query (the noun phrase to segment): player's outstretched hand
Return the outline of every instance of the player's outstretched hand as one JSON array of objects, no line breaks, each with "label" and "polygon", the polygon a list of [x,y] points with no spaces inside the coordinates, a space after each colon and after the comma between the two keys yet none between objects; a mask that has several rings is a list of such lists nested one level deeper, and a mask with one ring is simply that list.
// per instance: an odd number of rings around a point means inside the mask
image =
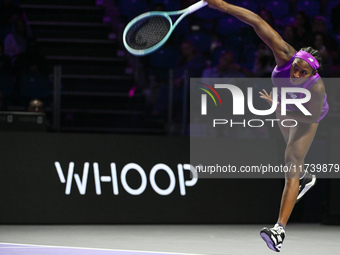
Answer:
[{"label": "player's outstretched hand", "polygon": [[273,103],[272,90],[269,95],[265,89],[262,90],[263,92],[260,91],[259,94],[260,94],[260,98],[261,98],[267,101],[269,103],[270,107]]}]

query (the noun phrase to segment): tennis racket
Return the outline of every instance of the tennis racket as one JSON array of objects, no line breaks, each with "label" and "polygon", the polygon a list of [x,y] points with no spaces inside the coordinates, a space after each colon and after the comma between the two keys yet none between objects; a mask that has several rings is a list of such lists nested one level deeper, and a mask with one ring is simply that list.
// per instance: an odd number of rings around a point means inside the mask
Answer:
[{"label": "tennis racket", "polygon": [[[125,28],[123,34],[123,42],[126,49],[132,54],[138,56],[143,56],[151,53],[155,51],[161,47],[168,39],[180,21],[188,15],[198,10],[207,5],[207,2],[202,0],[198,2],[185,9],[177,11],[166,12],[162,11],[153,11],[142,14],[138,16],[129,22]],[[182,15],[173,23],[170,16],[177,16]]]}]

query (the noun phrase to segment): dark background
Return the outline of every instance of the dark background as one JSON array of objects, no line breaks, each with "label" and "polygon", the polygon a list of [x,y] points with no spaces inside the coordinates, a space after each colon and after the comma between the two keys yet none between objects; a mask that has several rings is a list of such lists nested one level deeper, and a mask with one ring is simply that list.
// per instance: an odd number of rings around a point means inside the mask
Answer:
[{"label": "dark background", "polygon": [[[195,186],[187,188],[185,197],[180,195],[177,170],[177,164],[190,163],[190,147],[187,111],[183,96],[184,86],[190,78],[200,78],[204,72],[218,66],[221,57],[228,51],[233,57],[231,65],[221,75],[232,77],[252,73],[251,77],[268,77],[275,66],[273,59],[252,29],[229,16],[207,7],[189,16],[180,23],[165,46],[147,57],[135,57],[127,52],[122,43],[122,32],[127,23],[141,13],[159,8],[174,10],[188,7],[196,1],[137,0],[0,0],[0,111],[7,111],[1,115],[0,152],[0,224],[95,223],[271,223],[276,221],[284,179],[200,179]],[[321,77],[340,77],[340,2],[336,0],[310,1],[301,0],[281,1],[234,1],[230,2],[250,9],[265,18],[262,11],[269,11],[268,22],[294,47],[312,46],[329,54]],[[151,167],[160,162],[167,164],[174,172],[176,179],[176,188],[169,196],[160,196],[152,190],[149,181],[145,192],[139,196],[133,196],[124,191],[118,179],[120,195],[113,195],[111,183],[102,183],[102,195],[96,195],[94,187],[93,162],[99,162],[101,174],[110,175],[110,163],[116,162],[118,174],[126,163],[134,162],[140,165],[149,177]],[[340,179],[319,179],[316,186],[296,205],[291,218],[291,222],[321,222],[327,224],[340,223]],[[330,111],[320,125],[316,138],[306,160],[310,162],[339,163],[339,147],[340,91],[338,86],[326,86]],[[251,163],[255,154],[264,151],[271,161],[283,164],[284,139],[276,139],[277,134],[265,133],[265,137],[252,136],[252,141],[235,132],[231,137],[227,158]],[[73,179],[71,195],[65,195],[65,184],[61,183],[54,165],[55,161],[61,162],[65,177],[69,162],[75,162],[75,173],[82,174],[84,162],[91,163],[86,195],[80,195]],[[14,62],[4,54],[6,37],[15,30],[16,20],[24,21],[27,49]],[[25,112],[32,111],[28,105],[33,100],[39,100],[45,105],[37,110],[46,117],[44,128],[31,123],[7,123],[8,112]],[[181,48],[183,42],[190,42],[198,58],[190,64],[202,63],[197,69],[191,70]],[[168,93],[170,81],[185,77],[174,88],[174,100],[169,103]],[[159,171],[156,178],[160,186],[166,188],[169,181],[167,175]],[[140,177],[132,171],[127,174],[133,188],[139,186]],[[321,25],[325,41],[320,45],[315,42]],[[291,26],[295,35],[289,38],[284,31]],[[29,133],[28,130],[49,131]],[[305,23],[301,24],[301,16],[305,16]],[[61,73],[56,72],[59,65]]]},{"label": "dark background", "polygon": [[[186,195],[181,197],[178,183],[177,165],[190,162],[189,149],[189,138],[178,137],[103,135],[1,132],[0,137],[1,141],[0,148],[0,178],[1,182],[0,189],[0,223],[30,223],[34,224],[69,223],[230,223],[270,223],[276,220],[284,179],[199,179],[195,186],[186,187]],[[291,220],[293,222],[312,222],[337,223],[340,215],[338,180],[319,179],[317,184],[295,208]],[[119,177],[121,170],[126,163],[136,163],[142,167],[148,178],[146,191],[135,197],[124,190]],[[176,187],[169,196],[161,196],[152,189],[149,179],[149,171],[156,163],[164,163],[171,168],[176,178]],[[74,172],[82,176],[84,162],[90,162],[89,176],[85,195],[80,194],[73,177],[71,195],[65,195],[65,184],[61,183],[54,165],[55,160],[60,162],[65,178],[67,178],[68,165],[71,161],[75,163]],[[96,195],[94,186],[93,167],[94,161],[99,164],[100,175],[110,175],[110,163],[116,163],[118,176],[119,195],[113,195],[111,183],[101,183],[102,195]],[[256,143],[249,143],[248,146],[230,153],[226,157],[238,157],[246,154],[245,164],[252,159],[253,151],[257,149]],[[339,130],[334,130],[330,163],[339,162],[336,151],[340,150],[337,135]],[[127,183],[136,190],[140,185],[140,177],[132,169],[127,175]],[[169,177],[162,170],[156,174],[156,181],[160,188],[165,189],[169,184]],[[190,179],[190,175],[186,172],[185,179]],[[277,158],[275,153],[267,157]]]}]

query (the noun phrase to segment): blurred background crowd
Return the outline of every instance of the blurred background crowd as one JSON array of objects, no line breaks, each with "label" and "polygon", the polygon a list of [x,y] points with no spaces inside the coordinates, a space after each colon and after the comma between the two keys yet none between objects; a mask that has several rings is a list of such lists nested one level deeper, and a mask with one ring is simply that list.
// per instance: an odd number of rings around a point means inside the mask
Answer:
[{"label": "blurred background crowd", "polygon": [[[195,0],[178,1],[162,0],[112,0],[58,1],[50,0],[42,2],[34,0],[0,0],[0,111],[45,111],[49,119],[54,114],[56,89],[60,91],[59,109],[60,125],[53,125],[54,131],[157,133],[169,133],[169,124],[183,122],[183,88],[188,88],[188,79],[202,77],[213,78],[270,77],[275,64],[271,51],[257,36],[251,27],[242,23],[233,17],[207,7],[200,10],[184,19],[175,30],[169,40],[161,49],[150,55],[143,57],[135,57],[126,52],[121,42],[122,32],[126,24],[137,15],[147,11],[166,11],[183,9],[196,2]],[[319,50],[323,58],[323,68],[320,72],[321,78],[340,78],[340,0],[296,0],[286,1],[250,0],[240,1],[232,0],[231,3],[250,9],[267,21],[286,41],[298,50],[306,46],[311,46]],[[339,112],[339,88],[327,88],[331,112],[335,117]],[[54,68],[57,64],[62,67],[60,86],[56,88]],[[172,85],[173,102],[169,103],[169,83]],[[34,101],[40,107],[31,107]],[[169,117],[169,105],[172,109]]]}]

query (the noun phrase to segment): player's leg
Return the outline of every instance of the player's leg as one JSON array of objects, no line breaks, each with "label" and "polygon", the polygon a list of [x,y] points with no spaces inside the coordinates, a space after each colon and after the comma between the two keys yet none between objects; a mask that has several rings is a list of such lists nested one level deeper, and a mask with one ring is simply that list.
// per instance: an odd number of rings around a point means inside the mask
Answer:
[{"label": "player's leg", "polygon": [[[286,126],[279,125],[279,126],[281,133],[283,136],[286,143],[287,144],[288,142],[290,130],[290,127],[292,124],[291,120],[290,122],[288,122],[287,121]],[[281,120],[283,119],[280,119],[279,123],[281,123]]]},{"label": "player's leg", "polygon": [[318,123],[300,123],[295,127],[290,127],[289,137],[285,153],[285,165],[292,170],[286,174],[286,181],[282,196],[281,205],[278,221],[285,226],[287,223],[291,213],[293,209],[298,195],[299,189],[299,183],[300,171],[304,171],[304,160],[311,145],[313,141],[318,127]]},{"label": "player's leg", "polygon": [[303,171],[304,160],[315,136],[318,125],[317,123],[310,124],[300,123],[295,127],[288,128],[280,127],[281,131],[287,143],[285,154],[285,162],[287,167],[291,167],[292,171],[286,174],[286,181],[282,196],[278,222],[273,228],[265,228],[261,230],[261,236],[267,244],[270,249],[279,252],[281,249],[283,241],[285,237],[285,226],[287,223],[295,204],[299,192],[299,188],[300,166]]},{"label": "player's leg", "polygon": [[[316,181],[316,177],[306,171],[302,172],[304,173],[300,173],[299,184],[299,191],[296,203],[302,198],[307,191],[315,185]],[[286,123],[287,127],[285,127],[281,125],[279,125],[280,129],[281,132],[287,145],[289,137],[290,129],[292,122],[288,123]]]}]

